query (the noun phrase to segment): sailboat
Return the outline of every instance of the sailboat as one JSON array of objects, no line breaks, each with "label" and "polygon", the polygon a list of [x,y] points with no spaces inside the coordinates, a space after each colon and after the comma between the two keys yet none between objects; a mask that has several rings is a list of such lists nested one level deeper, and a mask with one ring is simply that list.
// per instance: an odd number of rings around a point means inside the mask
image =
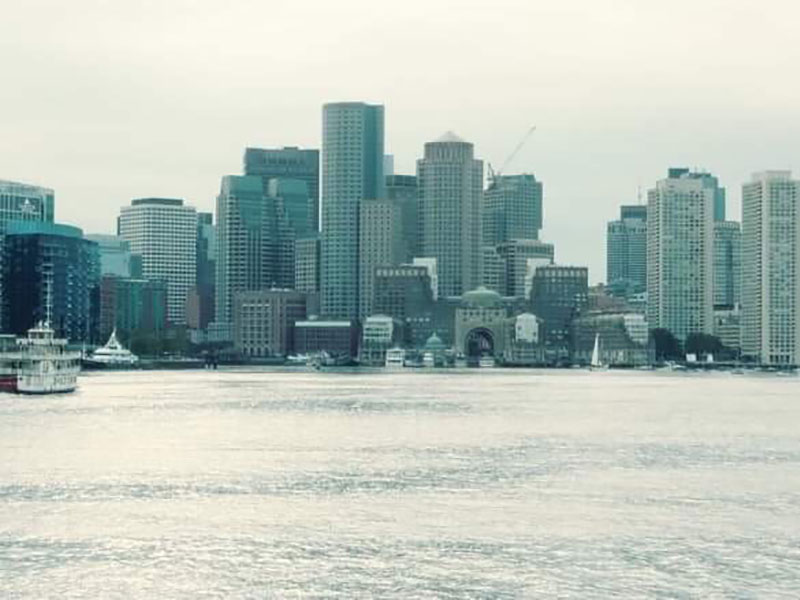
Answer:
[{"label": "sailboat", "polygon": [[590,366],[591,370],[602,370],[607,369],[607,365],[605,365],[601,362],[600,355],[600,345],[599,334],[596,334],[594,344],[591,360]]}]

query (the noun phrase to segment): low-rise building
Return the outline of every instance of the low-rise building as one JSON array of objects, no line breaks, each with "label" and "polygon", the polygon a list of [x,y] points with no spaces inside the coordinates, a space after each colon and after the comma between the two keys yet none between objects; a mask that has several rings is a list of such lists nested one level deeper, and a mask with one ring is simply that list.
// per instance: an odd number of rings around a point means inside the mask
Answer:
[{"label": "low-rise building", "polygon": [[300,354],[313,354],[325,351],[333,357],[346,358],[352,358],[357,356],[358,344],[358,326],[354,322],[347,320],[305,320],[295,322],[294,331],[295,353]]},{"label": "low-rise building", "polygon": [[604,364],[614,366],[642,366],[651,362],[648,344],[648,330],[644,315],[637,313],[607,313],[594,312],[575,318],[571,324],[572,338],[571,357],[574,364],[590,364],[596,340],[598,341],[600,361]]},{"label": "low-rise building", "polygon": [[306,318],[306,300],[305,295],[294,290],[272,290],[240,292],[234,296],[233,329],[234,349],[246,357],[272,357],[285,356],[294,352],[293,329],[296,322]]},{"label": "low-rise building", "polygon": [[365,318],[362,328],[362,340],[359,355],[360,363],[364,365],[380,366],[385,365],[386,351],[396,345],[398,328],[391,317],[382,315],[374,315]]}]

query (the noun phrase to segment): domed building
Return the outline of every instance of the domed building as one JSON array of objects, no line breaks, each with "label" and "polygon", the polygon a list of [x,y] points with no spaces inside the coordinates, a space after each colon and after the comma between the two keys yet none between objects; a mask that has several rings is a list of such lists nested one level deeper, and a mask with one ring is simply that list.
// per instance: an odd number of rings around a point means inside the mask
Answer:
[{"label": "domed building", "polygon": [[457,353],[471,359],[477,359],[483,356],[503,357],[512,338],[511,326],[507,307],[500,294],[484,286],[463,294],[460,306],[456,309],[455,322],[455,348]]}]

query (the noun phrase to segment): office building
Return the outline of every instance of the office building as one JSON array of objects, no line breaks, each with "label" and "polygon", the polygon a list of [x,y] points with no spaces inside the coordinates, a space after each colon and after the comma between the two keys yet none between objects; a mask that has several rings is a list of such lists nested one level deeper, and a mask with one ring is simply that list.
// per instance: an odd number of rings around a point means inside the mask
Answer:
[{"label": "office building", "polygon": [[307,293],[318,293],[320,288],[320,240],[319,236],[315,236],[298,239],[295,243],[295,289]]},{"label": "office building", "polygon": [[127,342],[133,337],[139,336],[160,335],[167,327],[167,285],[165,281],[153,281],[131,278],[125,278],[112,275],[104,275],[100,282],[99,340],[104,343],[115,329],[120,339]]},{"label": "office building", "polygon": [[682,342],[692,333],[713,334],[713,221],[715,200],[719,195],[718,190],[710,184],[717,179],[705,174],[693,174],[684,169],[670,169],[667,178],[660,180],[648,194],[647,235],[647,283],[648,307],[647,320],[651,329],[663,328],[668,330]]},{"label": "office building", "polygon": [[4,233],[7,223],[11,221],[28,221],[53,222],[54,218],[54,193],[52,189],[10,181],[0,180],[0,234]]},{"label": "office building", "polygon": [[84,236],[87,240],[95,242],[98,246],[101,276],[105,276],[109,275],[122,278],[131,277],[132,262],[132,256],[129,242],[121,237],[116,235],[104,234],[88,234]]},{"label": "office building", "polygon": [[304,294],[293,290],[272,290],[238,292],[234,298],[233,321],[233,332],[234,348],[244,356],[253,357],[269,357],[286,356],[294,352],[293,330],[295,323],[306,318],[306,299]]},{"label": "office building", "polygon": [[326,104],[323,109],[322,190],[321,285],[321,309],[324,316],[350,320],[358,316],[360,306],[359,299],[359,215],[362,201],[366,199],[381,199],[385,197],[385,184],[383,172],[384,137],[384,110],[382,106],[354,102]]},{"label": "office building", "polygon": [[483,245],[492,246],[515,239],[524,239],[537,240],[542,226],[542,217],[543,193],[542,184],[531,174],[499,175],[492,178],[487,189],[484,193],[483,222]]},{"label": "office building", "polygon": [[22,335],[39,321],[49,321],[56,334],[73,342],[91,342],[97,340],[100,271],[98,247],[96,243],[85,239],[80,228],[40,221],[12,221],[7,223],[3,244],[2,278],[4,291],[3,300],[3,332]]},{"label": "office building", "polygon": [[309,218],[310,233],[318,232],[319,228],[320,203],[319,186],[319,149],[301,149],[297,147],[285,147],[276,149],[246,148],[244,156],[244,174],[248,176],[258,176],[263,178],[265,190],[270,179],[300,180],[306,184],[307,197],[304,208],[300,211]]},{"label": "office building", "polygon": [[359,328],[355,322],[339,320],[307,320],[295,322],[294,331],[295,353],[307,355],[325,352],[335,359],[348,360],[357,356],[358,348]]},{"label": "office building", "polygon": [[375,271],[377,267],[400,264],[403,256],[403,241],[401,235],[401,206],[392,200],[383,199],[381,200],[364,200],[361,204],[359,230],[359,305],[360,303],[359,316],[362,319],[372,314]]},{"label": "office building", "polygon": [[398,328],[391,317],[383,315],[371,315],[364,319],[362,330],[362,338],[359,350],[359,361],[361,365],[376,366],[384,366],[387,350],[395,346],[398,341]]},{"label": "office building", "polygon": [[742,312],[741,318],[742,355],[761,364],[779,366],[799,365],[800,360],[800,318],[798,302],[800,298],[800,244],[798,226],[800,215],[800,181],[791,178],[791,171],[769,171],[755,174],[752,181],[743,185],[742,206]]},{"label": "office building", "polygon": [[606,281],[611,292],[615,295],[627,298],[645,292],[647,285],[647,205],[629,205],[621,207],[619,219],[607,223],[607,270]]},{"label": "office building", "polygon": [[130,244],[131,253],[141,257],[141,277],[151,281],[163,280],[167,283],[168,297],[168,316],[170,323],[177,325],[185,324],[186,300],[190,289],[195,285],[197,258],[197,212],[195,208],[187,205],[180,199],[152,198],[133,199],[130,206],[122,207],[118,220],[118,234]]},{"label": "office building", "polygon": [[381,266],[375,269],[375,277],[373,313],[390,316],[402,327],[401,342],[406,347],[422,347],[433,330],[434,307],[435,301],[433,295],[429,267],[422,265],[400,265],[396,266]]},{"label": "office building", "polygon": [[532,281],[530,306],[533,314],[543,321],[543,333],[540,337],[547,346],[554,349],[558,358],[563,358],[569,346],[570,327],[573,320],[583,313],[588,303],[588,268],[558,265],[541,265],[535,271]]},{"label": "office building", "polygon": [[741,228],[739,222],[729,221],[714,221],[713,263],[714,293],[714,306],[724,306],[733,307],[739,305],[741,300]]},{"label": "office building", "polygon": [[400,205],[401,221],[400,227],[403,247],[402,252],[402,263],[409,263],[416,257],[421,256],[420,233],[421,227],[420,222],[419,197],[416,176],[406,175],[386,175],[386,198]]},{"label": "office building", "polygon": [[425,144],[424,156],[417,164],[422,230],[421,256],[436,258],[439,296],[458,296],[479,286],[481,272],[481,212],[483,177],[483,161],[474,159],[474,145],[449,132],[435,141]]},{"label": "office building", "polygon": [[505,296],[513,296],[529,300],[534,275],[537,268],[541,266],[554,264],[554,245],[533,239],[513,239],[497,244],[496,251],[501,260],[505,271],[503,279],[505,283],[505,288],[499,292]]}]

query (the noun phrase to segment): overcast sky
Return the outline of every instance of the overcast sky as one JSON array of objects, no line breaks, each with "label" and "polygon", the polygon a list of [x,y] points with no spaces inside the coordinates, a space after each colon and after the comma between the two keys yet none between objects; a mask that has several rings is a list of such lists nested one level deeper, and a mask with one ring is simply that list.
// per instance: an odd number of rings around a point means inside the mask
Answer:
[{"label": "overcast sky", "polygon": [[531,124],[539,128],[506,172],[534,172],[545,184],[543,240],[555,243],[557,262],[589,265],[592,282],[605,278],[605,222],[616,215],[621,203],[636,203],[638,186],[645,191],[672,166],[700,167],[719,175],[729,194],[729,216],[739,219],[741,185],[755,170],[792,168],[800,176],[800,3],[790,0],[557,0],[257,1],[223,0],[0,0],[0,178],[35,183],[56,189],[56,220],[77,224],[87,232],[113,232],[119,207],[137,196],[181,197],[202,210],[212,210],[221,175],[240,173],[245,145],[320,147],[322,103],[357,99],[386,105],[386,151],[395,155],[395,171],[412,173],[424,143],[451,129],[475,144],[477,156],[499,167]]}]

